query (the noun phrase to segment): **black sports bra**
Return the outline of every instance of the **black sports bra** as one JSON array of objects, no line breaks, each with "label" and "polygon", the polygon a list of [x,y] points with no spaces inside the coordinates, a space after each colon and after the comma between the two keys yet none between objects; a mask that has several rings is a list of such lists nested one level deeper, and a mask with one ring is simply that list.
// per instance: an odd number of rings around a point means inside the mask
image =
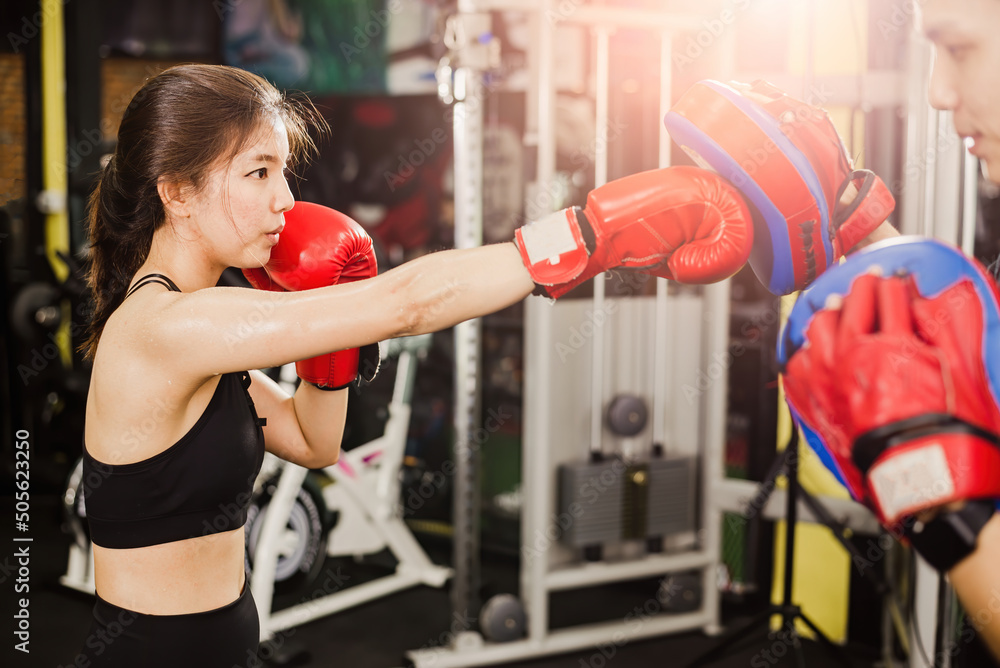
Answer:
[{"label": "black sports bra", "polygon": [[[251,383],[249,372],[223,373],[213,396],[204,412],[188,432],[167,449],[142,461],[118,465],[96,461],[83,446],[83,489],[85,508],[94,545],[111,548],[131,548],[148,546],[232,530],[244,525],[255,479],[260,470],[264,455],[263,419],[258,419],[248,388]],[[125,452],[137,446],[143,437],[156,429],[154,415],[149,420],[122,434],[118,442]],[[174,291],[180,291],[168,277],[152,274],[142,278],[127,294],[126,298],[143,285],[159,282]]]}]

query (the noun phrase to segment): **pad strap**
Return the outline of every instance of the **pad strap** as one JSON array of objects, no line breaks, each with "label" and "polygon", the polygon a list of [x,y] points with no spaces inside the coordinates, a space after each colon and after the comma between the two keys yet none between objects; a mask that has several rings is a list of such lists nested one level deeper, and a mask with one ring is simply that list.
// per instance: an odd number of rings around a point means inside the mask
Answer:
[{"label": "pad strap", "polygon": [[[837,204],[834,214],[831,234],[835,234],[840,247],[840,254],[846,254],[888,218],[895,206],[895,201],[884,182],[870,170],[853,170],[841,185],[834,200]],[[858,195],[850,204],[841,209],[839,202],[847,187],[861,179]]]},{"label": "pad strap", "polygon": [[979,533],[993,515],[996,509],[993,501],[978,500],[969,502],[960,510],[942,513],[926,524],[917,521],[904,527],[904,535],[916,551],[933,567],[941,573],[946,573],[968,556],[975,550]]},{"label": "pad strap", "polygon": [[855,464],[862,473],[866,474],[881,454],[888,449],[925,436],[940,433],[959,433],[971,435],[982,439],[1000,448],[1000,437],[951,415],[931,413],[906,420],[897,421],[869,431],[856,439],[852,451],[852,458]]}]

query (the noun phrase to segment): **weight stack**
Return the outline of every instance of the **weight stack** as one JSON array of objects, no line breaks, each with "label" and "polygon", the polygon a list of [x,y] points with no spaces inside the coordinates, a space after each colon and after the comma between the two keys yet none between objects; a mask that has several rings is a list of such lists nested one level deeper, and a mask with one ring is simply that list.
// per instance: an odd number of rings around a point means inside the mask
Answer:
[{"label": "weight stack", "polygon": [[696,515],[695,493],[697,457],[672,457],[627,464],[620,459],[592,462],[564,464],[559,469],[559,501],[560,517],[568,518],[560,539],[565,545],[583,549],[589,558],[594,558],[602,543],[626,540],[654,539],[695,529]]},{"label": "weight stack", "polygon": [[696,526],[696,491],[697,457],[676,457],[667,459],[653,459],[648,464],[649,483],[648,488],[648,519],[645,536],[665,536],[694,530]]},{"label": "weight stack", "polygon": [[559,467],[559,480],[560,510],[570,519],[561,536],[562,543],[575,547],[586,547],[621,539],[624,499],[624,483],[623,474],[627,467],[620,459],[610,459],[604,461],[566,464]]}]

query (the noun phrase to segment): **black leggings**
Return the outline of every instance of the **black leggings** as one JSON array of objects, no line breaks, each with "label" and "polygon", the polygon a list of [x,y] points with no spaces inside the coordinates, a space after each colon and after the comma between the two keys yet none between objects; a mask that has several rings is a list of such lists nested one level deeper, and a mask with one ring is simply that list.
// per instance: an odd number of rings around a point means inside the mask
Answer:
[{"label": "black leggings", "polygon": [[[257,658],[259,635],[259,617],[250,589],[248,576],[242,592],[236,600],[220,608],[198,613],[170,615],[150,615],[121,608],[98,597],[93,612],[93,622],[83,650],[72,665],[89,666],[96,668],[254,668],[261,665]],[[91,663],[81,662],[79,657],[86,657]]]}]

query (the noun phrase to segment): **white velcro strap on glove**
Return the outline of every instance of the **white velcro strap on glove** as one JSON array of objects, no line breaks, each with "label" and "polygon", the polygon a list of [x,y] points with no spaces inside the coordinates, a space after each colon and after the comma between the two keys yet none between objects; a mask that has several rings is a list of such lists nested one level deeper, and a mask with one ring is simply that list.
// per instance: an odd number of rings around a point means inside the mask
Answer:
[{"label": "white velcro strap on glove", "polygon": [[516,230],[516,241],[524,262],[535,283],[542,285],[555,285],[565,283],[578,276],[587,265],[588,253],[575,213],[570,207],[547,215]]}]

